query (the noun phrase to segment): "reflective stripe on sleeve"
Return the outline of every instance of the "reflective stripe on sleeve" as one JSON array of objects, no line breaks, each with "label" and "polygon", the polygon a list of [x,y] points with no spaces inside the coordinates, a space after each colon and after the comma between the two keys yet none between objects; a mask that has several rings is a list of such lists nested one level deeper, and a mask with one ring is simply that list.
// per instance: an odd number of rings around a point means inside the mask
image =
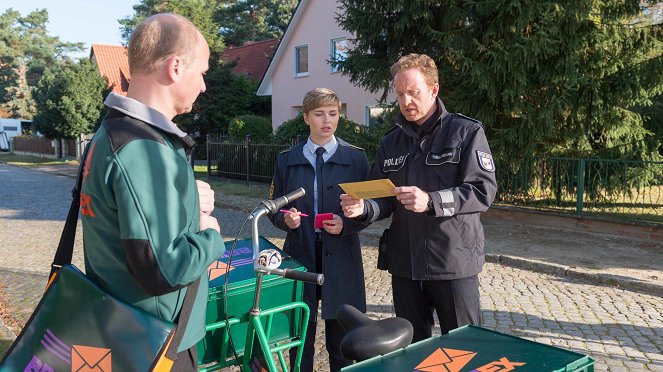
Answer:
[{"label": "reflective stripe on sleeve", "polygon": [[378,218],[380,214],[380,210],[379,206],[374,200],[370,199],[365,199],[365,204],[366,202],[369,203],[371,205],[373,212],[373,214],[368,222],[370,223],[375,222]]},{"label": "reflective stripe on sleeve", "polygon": [[455,215],[455,207],[453,193],[448,190],[435,191],[440,197],[441,201],[441,205],[443,212],[443,216],[447,217]]}]

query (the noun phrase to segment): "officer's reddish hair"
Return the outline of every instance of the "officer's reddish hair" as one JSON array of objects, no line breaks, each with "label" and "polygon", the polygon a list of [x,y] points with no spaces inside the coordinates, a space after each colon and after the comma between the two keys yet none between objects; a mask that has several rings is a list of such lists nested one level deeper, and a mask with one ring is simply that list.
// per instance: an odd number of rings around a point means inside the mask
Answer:
[{"label": "officer's reddish hair", "polygon": [[413,68],[417,68],[422,73],[427,84],[432,87],[434,85],[439,83],[438,72],[437,67],[433,59],[424,54],[411,53],[411,54],[401,57],[397,62],[392,65],[390,70],[392,78],[395,78],[396,74],[399,72]]}]

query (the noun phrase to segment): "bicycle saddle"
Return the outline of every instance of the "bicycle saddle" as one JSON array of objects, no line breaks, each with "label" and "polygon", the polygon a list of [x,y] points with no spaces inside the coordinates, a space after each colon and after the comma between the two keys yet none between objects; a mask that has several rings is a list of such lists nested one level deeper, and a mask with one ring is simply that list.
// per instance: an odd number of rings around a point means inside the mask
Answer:
[{"label": "bicycle saddle", "polygon": [[411,324],[408,320],[396,317],[379,320],[372,319],[352,306],[344,303],[336,312],[336,320],[346,333],[341,342],[340,351],[344,358],[357,361],[361,361],[379,355],[385,354],[407,346],[411,343],[413,336],[413,328]]}]

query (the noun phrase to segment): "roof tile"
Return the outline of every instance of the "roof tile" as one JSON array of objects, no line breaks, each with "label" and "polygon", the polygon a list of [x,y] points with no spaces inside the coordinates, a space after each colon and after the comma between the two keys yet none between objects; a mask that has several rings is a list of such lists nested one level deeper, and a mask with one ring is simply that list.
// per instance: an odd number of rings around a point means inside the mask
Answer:
[{"label": "roof tile", "polygon": [[90,59],[96,62],[99,68],[100,74],[108,80],[108,84],[111,88],[113,92],[126,96],[130,79],[127,48],[123,46],[109,45],[93,44],[91,48]]},{"label": "roof tile", "polygon": [[227,64],[237,61],[237,64],[232,68],[232,72],[236,74],[246,74],[253,80],[259,82],[262,78],[278,45],[278,39],[267,40],[255,42],[238,47],[232,47],[225,50],[222,54],[223,61]]}]

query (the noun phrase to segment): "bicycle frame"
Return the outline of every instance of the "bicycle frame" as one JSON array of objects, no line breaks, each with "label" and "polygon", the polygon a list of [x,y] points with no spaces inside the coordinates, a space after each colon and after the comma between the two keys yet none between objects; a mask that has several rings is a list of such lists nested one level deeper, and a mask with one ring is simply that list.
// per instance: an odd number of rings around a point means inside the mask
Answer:
[{"label": "bicycle frame", "polygon": [[[259,240],[260,240],[258,223],[260,218],[275,208],[273,203],[271,206],[263,202],[247,219],[251,221],[252,233],[251,237],[253,256],[253,266],[256,276],[254,300],[248,315],[248,321],[244,347],[244,353],[228,364],[217,364],[208,368],[199,369],[202,371],[211,371],[220,369],[230,365],[239,365],[242,371],[252,371],[251,365],[256,356],[255,346],[260,347],[261,355],[267,365],[263,367],[272,372],[279,371],[273,357],[275,353],[282,371],[289,371],[283,352],[293,347],[298,348],[294,365],[294,372],[299,371],[310,314],[310,310],[304,302],[298,301],[264,310],[260,310],[260,301],[262,288],[263,276],[267,274],[274,274],[295,280],[314,281],[321,285],[322,276],[315,274],[318,280],[313,280],[309,273],[299,272],[292,272],[288,270],[270,269],[257,264],[256,260],[260,253]],[[274,315],[288,311],[301,312],[299,319],[300,323],[298,335],[293,335],[292,339],[281,344],[269,343]],[[222,332],[224,339],[220,341],[223,349],[228,344],[230,332],[229,328],[242,322],[239,318],[233,318],[228,321],[220,321],[206,326],[206,331],[215,330],[228,327],[227,331]]]}]

